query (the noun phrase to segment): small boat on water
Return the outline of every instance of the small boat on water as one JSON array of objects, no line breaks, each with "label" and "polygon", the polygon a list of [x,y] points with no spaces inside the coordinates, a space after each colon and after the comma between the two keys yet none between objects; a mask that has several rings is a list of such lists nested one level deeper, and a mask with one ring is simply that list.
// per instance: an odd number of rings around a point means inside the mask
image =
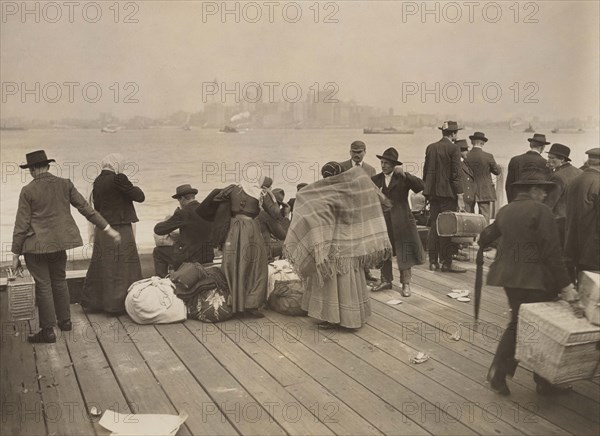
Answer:
[{"label": "small boat on water", "polygon": [[232,127],[227,125],[220,129],[219,132],[224,133],[239,133],[239,131],[234,127]]},{"label": "small boat on water", "polygon": [[530,122],[528,128],[527,128],[522,132],[527,133],[534,133],[535,131],[532,125],[531,124]]},{"label": "small boat on water", "polygon": [[585,131],[581,128],[556,128],[551,130],[551,132],[555,134],[560,133],[584,133]]},{"label": "small boat on water", "polygon": [[388,127],[386,128],[364,128],[363,131],[364,134],[414,134],[414,130],[408,129],[397,129],[393,127]]},{"label": "small boat on water", "polygon": [[108,126],[104,126],[100,131],[102,133],[115,133],[120,129],[112,127]]}]

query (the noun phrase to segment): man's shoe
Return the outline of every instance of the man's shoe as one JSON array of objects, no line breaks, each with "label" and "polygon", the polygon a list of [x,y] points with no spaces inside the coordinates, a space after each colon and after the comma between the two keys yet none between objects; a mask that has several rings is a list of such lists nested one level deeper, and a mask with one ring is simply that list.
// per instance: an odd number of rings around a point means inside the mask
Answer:
[{"label": "man's shoe", "polygon": [[391,290],[392,288],[392,283],[388,282],[383,282],[373,288],[372,291],[373,292],[377,292],[387,290]]},{"label": "man's shoe", "polygon": [[401,295],[404,297],[410,297],[411,295],[411,289],[410,284],[406,283],[404,284],[402,284],[402,286]]},{"label": "man's shoe", "polygon": [[378,280],[373,276],[370,273],[366,272],[365,271],[365,276],[367,281],[370,282],[377,282]]},{"label": "man's shoe", "polygon": [[510,391],[506,383],[506,379],[500,379],[492,378],[490,381],[490,387],[497,393],[504,396],[508,396],[510,395]]},{"label": "man's shoe", "polygon": [[44,328],[37,333],[32,335],[28,335],[28,342],[33,343],[56,343],[56,336],[52,327],[48,328]]},{"label": "man's shoe", "polygon": [[457,266],[453,264],[443,264],[441,268],[442,273],[443,272],[452,273],[465,273],[467,270],[463,268]]},{"label": "man's shoe", "polygon": [[547,383],[538,383],[536,387],[536,391],[539,395],[546,396],[563,395],[567,394],[572,391],[572,385],[564,386],[558,386]]},{"label": "man's shoe", "polygon": [[72,329],[72,324],[71,320],[66,320],[64,321],[58,321],[58,327],[59,327],[61,331],[71,331]]},{"label": "man's shoe", "polygon": [[430,262],[429,266],[429,270],[432,271],[436,271],[440,269],[440,266],[438,262]]}]

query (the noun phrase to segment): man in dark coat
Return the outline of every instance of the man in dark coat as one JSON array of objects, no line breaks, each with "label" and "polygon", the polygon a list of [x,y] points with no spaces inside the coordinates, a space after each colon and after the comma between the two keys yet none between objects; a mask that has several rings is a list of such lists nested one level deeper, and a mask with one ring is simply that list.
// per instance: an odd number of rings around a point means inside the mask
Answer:
[{"label": "man in dark coat", "polygon": [[466,161],[466,158],[468,154],[468,144],[466,140],[457,140],[455,144],[459,146],[461,153],[461,174],[463,190],[463,197],[466,212],[473,213],[475,204],[475,189],[474,172]]},{"label": "man in dark coat", "polygon": [[24,255],[28,270],[35,281],[36,300],[39,311],[39,332],[28,337],[28,342],[39,343],[56,343],[54,328],[57,324],[61,331],[72,331],[72,324],[70,318],[70,298],[66,278],[66,251],[84,245],[79,230],[71,214],[71,205],[75,207],[86,219],[102,230],[117,243],[121,240],[119,233],[111,227],[103,216],[91,207],[74,186],[71,180],[57,177],[49,172],[49,165],[55,159],[48,159],[43,149],[26,154],[26,164],[19,167],[29,170],[34,179],[21,190],[14,228],[12,246],[13,259],[12,266],[15,271],[21,267],[20,256]]},{"label": "man in dark coat", "polygon": [[494,156],[490,153],[483,151],[483,147],[488,140],[483,132],[475,132],[469,138],[473,146],[465,160],[473,172],[475,185],[475,200],[478,206],[479,213],[485,217],[488,224],[491,216],[491,202],[496,202],[496,194],[495,187],[492,181],[491,175],[500,175],[500,168],[495,161]]},{"label": "man in dark coat", "polygon": [[459,128],[457,123],[453,121],[446,121],[441,128],[443,137],[437,142],[431,144],[427,147],[423,171],[424,189],[423,193],[427,198],[430,204],[430,228],[428,242],[429,269],[433,271],[439,270],[440,266],[438,259],[442,262],[442,272],[462,273],[466,270],[452,264],[453,255],[458,254],[458,245],[452,242],[450,237],[440,237],[437,230],[437,218],[440,212],[449,211],[464,211],[465,207],[464,202],[461,172],[460,149],[454,142],[457,138]]},{"label": "man in dark coat", "polygon": [[276,257],[280,257],[282,254],[283,242],[286,238],[290,223],[289,217],[290,207],[284,201],[285,193],[281,188],[276,188],[271,191],[276,199],[281,210],[282,219],[276,220],[265,210],[261,210],[256,219],[258,221],[265,245],[267,249],[268,260],[271,261]]},{"label": "man in dark coat", "polygon": [[[402,295],[408,298],[411,294],[410,284],[411,278],[411,267],[423,263],[425,257],[413,214],[408,203],[408,196],[410,189],[416,193],[421,192],[424,186],[423,181],[417,177],[403,171],[401,166],[402,162],[398,161],[398,151],[394,148],[388,148],[382,155],[376,155],[381,161],[382,172],[376,175],[372,179],[375,184],[386,197],[391,200],[393,205],[390,211],[384,213],[389,238],[392,245],[393,253],[396,257],[400,274],[400,281],[402,285]],[[392,270],[392,259],[387,259],[381,269],[381,284],[374,288],[373,291],[379,291],[392,288],[393,275]]]},{"label": "man in dark coat", "polygon": [[566,216],[566,190],[571,180],[583,172],[583,171],[571,165],[569,156],[570,154],[570,148],[562,144],[554,143],[548,152],[548,165],[553,171],[549,180],[555,183],[556,188],[551,191],[544,202],[552,211],[558,226],[561,245],[561,249],[564,245],[565,224]]},{"label": "man in dark coat", "polygon": [[[548,192],[555,184],[546,180],[542,173],[513,183],[512,187],[516,195],[512,202],[500,209],[493,224],[485,228],[479,239],[479,245],[484,248],[499,238],[498,251],[496,257],[489,269],[487,285],[504,287],[511,310],[511,320],[500,341],[493,361],[487,376],[493,390],[503,395],[510,395],[505,379],[507,375],[513,376],[519,363],[514,358],[516,347],[516,330],[520,305],[528,303],[551,301],[561,292],[561,296],[568,301],[576,300],[576,293],[560,254],[558,231],[552,214],[548,207],[542,204]],[[537,392],[544,395],[560,393],[560,389],[534,373],[534,379],[537,385]]]},{"label": "man in dark coat", "polygon": [[541,134],[535,133],[532,138],[528,138],[530,145],[530,150],[523,154],[513,157],[509,163],[505,182],[505,186],[507,197],[507,201],[510,202],[514,200],[516,196],[515,188],[511,185],[518,180],[526,178],[532,175],[535,177],[539,174],[549,179],[551,172],[547,165],[547,161],[541,155],[546,145],[551,144],[546,139],[545,135]]},{"label": "man in dark coat", "polygon": [[347,160],[348,161],[339,162],[344,172],[350,169],[355,166],[360,166],[366,172],[369,177],[373,177],[377,172],[375,168],[363,161],[366,154],[366,146],[363,141],[357,140],[352,143],[350,149],[350,153],[351,159]]},{"label": "man in dark coat", "polygon": [[566,216],[564,256],[569,260],[570,264],[576,268],[577,272],[584,270],[593,271],[600,271],[600,148],[594,148],[585,152],[588,156],[587,169],[570,181],[566,195]]},{"label": "man in dark coat", "polygon": [[176,187],[176,193],[171,197],[179,201],[180,205],[169,219],[155,225],[154,232],[158,235],[166,235],[179,229],[179,237],[173,246],[163,246],[155,247],[153,254],[156,275],[164,278],[168,273],[168,266],[172,265],[175,270],[185,262],[209,263],[213,261],[214,255],[212,237],[212,224],[197,213],[200,204],[194,197],[199,191],[187,184]]}]

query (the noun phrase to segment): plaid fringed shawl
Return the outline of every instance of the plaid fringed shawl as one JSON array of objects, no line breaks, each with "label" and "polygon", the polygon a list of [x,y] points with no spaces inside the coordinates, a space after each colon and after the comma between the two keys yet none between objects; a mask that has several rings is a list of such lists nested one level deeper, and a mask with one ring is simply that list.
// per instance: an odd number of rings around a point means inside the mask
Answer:
[{"label": "plaid fringed shawl", "polygon": [[309,185],[298,192],[294,208],[294,215],[284,245],[284,254],[299,276],[304,281],[315,275],[320,283],[336,274],[343,274],[356,269],[374,266],[391,257],[392,250],[388,235],[377,188],[361,168],[354,168],[335,176],[326,178]]}]

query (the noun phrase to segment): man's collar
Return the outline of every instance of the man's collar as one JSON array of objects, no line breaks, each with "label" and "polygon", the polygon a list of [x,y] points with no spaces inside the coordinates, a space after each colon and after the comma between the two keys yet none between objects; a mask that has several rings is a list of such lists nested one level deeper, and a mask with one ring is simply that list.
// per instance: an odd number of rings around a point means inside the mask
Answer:
[{"label": "man's collar", "polygon": [[482,145],[473,145],[472,149],[479,148],[477,149],[482,149]]},{"label": "man's collar", "polygon": [[542,152],[537,150],[538,149],[530,148],[531,149],[527,152],[534,152],[540,155],[541,155]]}]

